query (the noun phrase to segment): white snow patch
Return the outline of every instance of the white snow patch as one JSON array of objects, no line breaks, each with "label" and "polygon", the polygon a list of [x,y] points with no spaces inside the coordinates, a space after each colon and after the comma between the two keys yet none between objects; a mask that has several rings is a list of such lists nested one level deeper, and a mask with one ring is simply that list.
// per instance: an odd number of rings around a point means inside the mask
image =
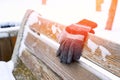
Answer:
[{"label": "white snow patch", "polygon": [[16,22],[21,22],[24,15],[26,11],[26,10],[30,9],[38,11],[39,9],[40,11],[41,6],[41,2],[43,1],[39,0],[30,0],[32,1],[26,0],[0,0],[0,7],[1,5],[0,10],[1,10],[0,15],[0,22],[7,22],[11,21]]},{"label": "white snow patch", "polygon": [[[28,19],[28,22],[27,20],[25,27],[24,25],[25,28],[23,32],[23,36],[20,47],[19,52],[19,56],[21,56],[23,50],[27,48],[26,47],[24,43],[26,37],[28,33],[28,32],[32,32],[29,28],[29,26],[34,24],[35,23],[39,23],[40,26],[41,23],[38,19],[38,18],[40,15],[36,12],[32,12],[32,13]],[[34,45],[33,44],[33,46],[34,46]]]},{"label": "white snow patch", "polygon": [[0,38],[7,37],[9,36],[9,33],[0,33]]},{"label": "white snow patch", "polygon": [[[79,61],[82,61],[83,62],[94,69],[101,73],[107,77],[111,79],[108,80],[120,80],[120,78],[117,76],[104,69],[97,65],[88,60],[83,57],[81,57]],[[99,74],[95,74],[98,75],[99,75]],[[95,71],[95,73],[96,73],[96,72]],[[104,76],[102,76],[102,77],[103,77]],[[100,76],[101,76],[101,75],[100,75]]]},{"label": "white snow patch", "polygon": [[109,55],[110,57],[111,54],[108,49],[107,49],[104,47],[100,45],[95,44],[92,40],[88,39],[88,41],[87,45],[91,50],[92,54],[94,54],[97,48],[99,48],[101,52],[102,60],[105,61],[106,61],[106,56]]},{"label": "white snow patch", "polygon": [[3,80],[15,80],[14,76],[13,76],[12,72],[14,68],[14,63],[11,61],[6,62],[2,61],[0,61],[0,79]]},{"label": "white snow patch", "polygon": [[52,32],[54,35],[57,31],[57,29],[55,25],[52,25]]},{"label": "white snow patch", "polygon": [[28,25],[27,27],[26,25],[24,30],[22,39],[19,50],[19,56],[23,55],[22,54],[22,51],[25,50],[26,46],[25,46],[24,42],[29,30]]},{"label": "white snow patch", "polygon": [[99,45],[95,44],[92,40],[88,39],[88,41],[87,45],[91,50],[94,55],[95,50],[97,49]]},{"label": "white snow patch", "polygon": [[62,31],[61,29],[60,31],[60,28],[56,26],[54,25],[56,24],[52,25],[52,29],[51,27],[52,33],[56,35],[57,39],[59,38],[60,34]]},{"label": "white snow patch", "polygon": [[24,44],[24,40],[22,40],[21,43],[23,45],[20,45],[19,52],[19,58],[22,54],[23,50],[25,50],[26,46]]},{"label": "white snow patch", "polygon": [[19,31],[20,26],[15,26],[17,27],[4,28],[0,28],[0,38],[6,37],[13,36],[17,35],[18,29]]},{"label": "white snow patch", "polygon": [[101,50],[102,60],[106,61],[106,56],[109,55],[110,57],[111,54],[105,47],[101,46],[99,46],[100,52]]},{"label": "white snow patch", "polygon": [[21,26],[16,26],[16,27],[4,28],[0,28],[0,33],[5,33],[3,32],[10,33],[8,32],[18,31],[20,27]]},{"label": "white snow patch", "polygon": [[55,27],[55,23],[54,26],[53,24],[51,29],[53,33],[54,34],[58,32],[59,35],[62,31],[61,29],[60,31],[60,28],[56,26]]},{"label": "white snow patch", "polygon": [[37,12],[33,12],[29,17],[27,23],[28,27],[29,25],[33,25],[35,23],[39,23],[40,26],[41,23],[38,18],[40,16]]}]

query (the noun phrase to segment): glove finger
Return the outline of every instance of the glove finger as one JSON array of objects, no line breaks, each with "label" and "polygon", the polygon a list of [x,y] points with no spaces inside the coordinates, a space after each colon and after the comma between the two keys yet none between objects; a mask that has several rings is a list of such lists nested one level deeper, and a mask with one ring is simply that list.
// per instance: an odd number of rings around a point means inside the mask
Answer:
[{"label": "glove finger", "polygon": [[66,42],[62,45],[65,45],[61,48],[64,48],[62,50],[60,60],[61,58],[61,62],[66,63],[67,63],[68,56],[69,48],[69,47],[71,43],[71,39],[67,39],[63,42]]},{"label": "glove finger", "polygon": [[92,28],[89,32],[93,34],[95,34],[95,32]]},{"label": "glove finger", "polygon": [[83,41],[79,40],[74,40],[72,47],[73,45],[74,47],[73,51],[74,49],[73,53],[74,51],[73,55],[74,53],[73,57],[73,61],[74,59],[75,61],[79,59],[80,59],[80,57],[82,54],[83,45]]},{"label": "glove finger", "polygon": [[60,44],[60,45],[57,51],[56,56],[60,56],[60,54],[64,45],[63,44],[64,41],[63,40]]},{"label": "glove finger", "polygon": [[56,56],[60,56],[61,50],[61,45],[60,45],[57,51]]},{"label": "glove finger", "polygon": [[63,53],[65,53],[64,49],[65,47],[66,40],[64,40],[61,44],[60,48],[61,46],[60,50],[61,48],[60,57],[60,62],[63,62]]},{"label": "glove finger", "polygon": [[73,47],[71,43],[69,50],[68,55],[67,63],[70,64],[72,61],[73,56],[74,46]]}]

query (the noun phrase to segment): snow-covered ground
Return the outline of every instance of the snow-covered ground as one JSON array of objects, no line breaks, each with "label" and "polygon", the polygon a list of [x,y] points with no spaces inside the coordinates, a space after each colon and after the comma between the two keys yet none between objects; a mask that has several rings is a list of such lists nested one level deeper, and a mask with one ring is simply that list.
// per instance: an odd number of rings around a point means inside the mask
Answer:
[{"label": "snow-covered ground", "polygon": [[0,79],[3,80],[15,80],[14,76],[13,76],[12,72],[14,68],[14,65],[12,61],[7,62],[1,61],[0,62]]},{"label": "snow-covered ground", "polygon": [[[120,37],[117,36],[120,34],[120,22],[119,24],[120,18],[120,14],[119,16],[120,10],[120,1],[118,0],[118,5],[116,13],[115,20],[113,24],[113,28],[112,31],[108,31],[104,30],[105,28],[106,23],[108,15],[108,10],[110,5],[110,1],[112,0],[103,0],[105,1],[103,5],[102,3],[102,12],[96,12],[95,9],[95,0],[47,0],[47,4],[45,5],[41,5],[41,0],[0,0],[0,24],[2,24],[4,22],[21,22],[25,13],[27,9],[32,9],[38,12],[43,16],[51,20],[67,25],[78,22],[79,21],[85,18],[96,22],[98,23],[98,28],[95,29],[97,35],[104,38],[112,41],[116,43],[120,44]],[[1,74],[0,79],[3,80],[14,80],[12,73],[11,73],[13,68],[8,68],[11,65],[13,67],[12,64],[13,66],[12,61],[10,65],[8,64],[11,62],[4,63],[6,62],[1,61],[0,64],[0,76]],[[12,76],[11,79],[5,78],[6,76],[7,78],[7,71],[8,73],[8,77]],[[5,74],[3,73],[4,71],[5,73]]]},{"label": "snow-covered ground", "polygon": [[13,21],[17,22],[21,22],[22,19],[27,9],[32,9],[36,10],[36,9],[40,8],[41,0],[30,0],[32,1],[28,0],[0,0],[0,23],[5,22],[9,22],[7,21],[15,22]]}]

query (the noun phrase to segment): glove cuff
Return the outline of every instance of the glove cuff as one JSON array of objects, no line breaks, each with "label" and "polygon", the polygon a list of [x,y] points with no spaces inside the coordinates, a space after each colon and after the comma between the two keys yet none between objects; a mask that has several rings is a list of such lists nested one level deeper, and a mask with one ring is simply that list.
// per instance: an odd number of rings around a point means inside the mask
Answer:
[{"label": "glove cuff", "polygon": [[85,37],[84,35],[76,34],[71,34],[66,31],[66,30],[62,30],[64,31],[58,36],[58,42],[61,43],[65,38],[76,39],[83,41],[84,41]]},{"label": "glove cuff", "polygon": [[83,41],[85,36],[80,34],[72,34],[68,33],[65,29],[65,32],[67,36],[67,38],[73,39],[77,39]]},{"label": "glove cuff", "polygon": [[97,23],[87,19],[84,19],[76,23],[77,24],[87,26],[92,28],[92,29],[97,27]]},{"label": "glove cuff", "polygon": [[91,27],[87,27],[83,25],[74,24],[70,24],[72,25],[67,26],[58,37],[59,41],[60,42],[66,38],[75,39],[82,40],[80,41],[85,41],[86,37],[87,37],[88,33],[91,29]]},{"label": "glove cuff", "polygon": [[89,32],[91,29],[91,27],[83,26],[85,25],[76,24],[72,24],[70,25],[65,28],[66,32],[68,32],[68,33],[76,35],[77,34],[84,35],[88,34],[86,33]]}]

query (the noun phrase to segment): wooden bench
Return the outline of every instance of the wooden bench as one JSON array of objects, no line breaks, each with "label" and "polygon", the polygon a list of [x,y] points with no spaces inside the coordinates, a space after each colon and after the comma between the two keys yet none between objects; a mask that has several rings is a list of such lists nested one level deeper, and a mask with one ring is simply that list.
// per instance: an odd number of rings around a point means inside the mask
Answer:
[{"label": "wooden bench", "polygon": [[[59,46],[59,44],[57,38],[59,32],[65,28],[65,25],[60,24],[56,22],[51,21],[44,18],[32,10],[28,10],[23,19],[19,33],[17,39],[13,54],[12,59],[14,62],[16,67],[19,63],[19,59],[25,65],[28,70],[32,73],[36,80],[42,80],[40,79],[47,80],[62,80],[60,79],[67,80],[112,80],[110,79],[118,80],[120,76],[120,53],[119,55],[120,50],[119,49],[120,45],[107,40],[101,38],[91,34],[89,34],[88,39],[85,44],[83,52],[83,55],[79,61],[71,64],[64,64],[60,63],[59,59],[60,58],[56,57],[56,52]],[[17,69],[17,68],[18,67],[14,68]]]}]

